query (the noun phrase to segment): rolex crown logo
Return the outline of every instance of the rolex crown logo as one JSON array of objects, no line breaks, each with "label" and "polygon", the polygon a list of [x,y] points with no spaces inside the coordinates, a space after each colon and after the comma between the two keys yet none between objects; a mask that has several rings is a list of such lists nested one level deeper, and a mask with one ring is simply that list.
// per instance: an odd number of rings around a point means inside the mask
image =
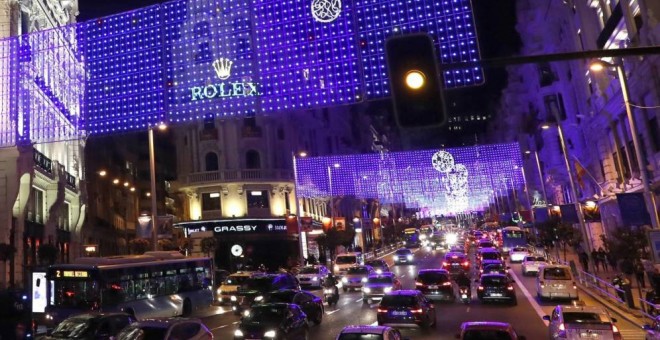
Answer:
[{"label": "rolex crown logo", "polygon": [[225,80],[229,78],[231,74],[231,68],[233,64],[233,62],[226,58],[219,58],[214,61],[212,65],[218,78],[222,80]]}]

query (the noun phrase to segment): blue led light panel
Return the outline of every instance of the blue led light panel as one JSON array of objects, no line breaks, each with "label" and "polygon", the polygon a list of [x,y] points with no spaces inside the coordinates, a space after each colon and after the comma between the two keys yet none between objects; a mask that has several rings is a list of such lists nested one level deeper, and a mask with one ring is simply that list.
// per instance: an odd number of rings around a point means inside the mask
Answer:
[{"label": "blue led light panel", "polygon": [[432,162],[433,157],[439,150],[426,150],[416,151],[322,157],[298,158],[296,164],[298,197],[354,196],[358,198],[377,198],[383,203],[404,203],[411,208],[427,208],[439,214],[450,214],[469,211],[477,211],[487,207],[496,190],[522,189],[524,185],[522,173],[522,160],[518,144],[497,144],[447,149],[441,150],[453,155],[453,164],[450,171],[444,172],[437,171]]},{"label": "blue led light panel", "polygon": [[146,129],[147,125],[165,120],[165,82],[163,62],[163,36],[160,6],[153,6],[97,19],[78,24],[78,45],[84,52],[87,74],[85,113],[81,126],[90,133],[108,133],[139,129]]},{"label": "blue led light panel", "polygon": [[18,86],[14,85],[18,77],[18,60],[17,56],[18,48],[18,40],[15,38],[0,39],[0,147],[12,146],[16,144],[17,130],[19,125],[17,119],[17,95]]},{"label": "blue led light panel", "polygon": [[264,84],[263,110],[271,112],[285,110],[353,103],[362,100],[362,81],[358,63],[357,38],[354,25],[353,0],[339,1],[338,17],[330,22],[319,22],[313,17],[311,7],[314,2],[323,2],[327,4],[335,1],[265,0],[255,0],[253,4],[254,8],[255,37],[260,77],[260,82]]},{"label": "blue led light panel", "polygon": [[[447,64],[479,60],[479,49],[470,0],[436,0],[432,1],[410,0],[364,0],[356,3],[357,21],[363,71],[367,98],[380,98],[389,96],[390,88],[384,54],[385,40],[392,35],[425,32],[430,33],[436,47],[436,52],[441,64]],[[445,88],[455,88],[480,84],[484,81],[482,69],[477,67],[447,71],[443,72]]]}]

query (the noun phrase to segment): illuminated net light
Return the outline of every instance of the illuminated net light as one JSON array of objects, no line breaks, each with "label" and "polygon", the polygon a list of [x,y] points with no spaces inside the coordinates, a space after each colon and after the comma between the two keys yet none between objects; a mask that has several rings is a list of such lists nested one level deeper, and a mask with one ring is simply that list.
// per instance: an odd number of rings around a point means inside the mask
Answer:
[{"label": "illuminated net light", "polygon": [[16,134],[18,129],[22,132],[22,122],[17,115],[18,109],[17,92],[18,88],[13,86],[14,80],[18,78],[18,61],[15,57],[18,46],[18,40],[15,38],[0,39],[0,145],[2,147],[15,145],[17,136]]},{"label": "illuminated net light", "polygon": [[[510,178],[509,187],[523,188],[522,172],[518,169],[523,165],[518,144],[498,144],[459,148],[442,149],[456,161],[448,173],[439,172],[434,163],[430,161],[438,150],[427,150],[391,153],[299,158],[296,162],[297,188],[300,197],[313,197],[346,196],[351,196],[359,199],[374,198],[379,199],[382,204],[393,203],[403,203],[409,208],[427,209],[453,214],[461,212],[482,210],[488,207],[493,191],[502,190],[506,188],[501,178]],[[342,164],[340,168],[331,168],[332,188],[329,188],[328,167],[336,163]]]}]

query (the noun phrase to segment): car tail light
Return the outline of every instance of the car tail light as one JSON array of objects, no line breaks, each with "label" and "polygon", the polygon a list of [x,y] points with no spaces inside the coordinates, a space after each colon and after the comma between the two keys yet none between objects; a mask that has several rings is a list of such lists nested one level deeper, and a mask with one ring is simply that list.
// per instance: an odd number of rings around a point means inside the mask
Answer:
[{"label": "car tail light", "polygon": [[573,289],[577,289],[577,286],[575,282],[573,282]]},{"label": "car tail light", "polygon": [[423,309],[419,308],[418,309],[414,309],[410,311],[413,313],[418,314],[423,313]]},{"label": "car tail light", "polygon": [[480,273],[483,273],[483,269],[480,269]]},{"label": "car tail light", "polygon": [[446,286],[451,286],[452,284],[452,283],[448,281],[449,282],[445,282],[441,285]]},{"label": "car tail light", "polygon": [[381,307],[377,308],[377,312],[380,313],[387,313],[388,311],[388,309],[386,308],[379,308]]},{"label": "car tail light", "polygon": [[421,286],[420,287],[425,285],[421,282],[415,282],[416,287],[417,286]]},{"label": "car tail light", "polygon": [[444,267],[448,266],[448,263],[444,261],[442,263],[443,268]]},{"label": "car tail light", "polygon": [[510,286],[507,286],[507,290],[513,291],[512,290],[514,289],[512,285],[508,285]]},{"label": "car tail light", "polygon": [[484,290],[484,287],[480,285],[479,287],[478,285],[478,290]]},{"label": "car tail light", "polygon": [[462,265],[465,267],[468,267],[469,265],[469,261],[464,261]]},{"label": "car tail light", "polygon": [[566,329],[564,323],[561,323],[559,326],[559,331],[557,335],[559,336],[557,337],[565,338],[566,336]]},{"label": "car tail light", "polygon": [[541,288],[544,288],[545,286],[544,281],[540,281],[539,283]]},{"label": "car tail light", "polygon": [[613,324],[612,327],[612,331],[615,333],[620,333],[620,332],[617,326]]}]

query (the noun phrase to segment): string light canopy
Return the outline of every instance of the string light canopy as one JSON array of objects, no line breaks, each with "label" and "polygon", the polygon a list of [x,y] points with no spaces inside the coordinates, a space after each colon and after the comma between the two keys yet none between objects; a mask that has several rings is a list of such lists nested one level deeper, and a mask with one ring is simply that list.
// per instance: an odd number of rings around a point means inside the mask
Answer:
[{"label": "string light canopy", "polygon": [[[470,0],[443,0],[428,2],[409,0],[238,0],[230,2],[218,0],[176,0],[127,12],[43,31],[0,40],[0,135],[0,146],[14,145],[18,142],[43,142],[77,138],[83,135],[143,130],[160,122],[173,123],[220,117],[243,116],[340,105],[390,96],[384,56],[384,40],[393,35],[427,31],[433,38],[441,63],[449,63],[478,60],[479,56]],[[480,67],[447,71],[444,75],[446,87],[467,86],[484,82]]]},{"label": "string light canopy", "polygon": [[[483,145],[468,147],[390,153],[298,158],[296,162],[296,185],[299,197],[316,198],[335,196],[352,196],[359,199],[379,199],[382,204],[391,203],[403,203],[409,208],[425,209],[437,215],[459,213],[484,210],[492,199],[495,192],[513,187],[519,190],[524,186],[522,173],[519,169],[523,164],[518,144],[503,144]],[[445,171],[438,171],[438,164],[435,159],[450,159],[449,155],[453,161],[451,168],[439,167]],[[339,168],[332,168],[332,190],[330,190],[327,167],[333,164],[340,164]],[[512,179],[505,184],[500,178]]]}]

